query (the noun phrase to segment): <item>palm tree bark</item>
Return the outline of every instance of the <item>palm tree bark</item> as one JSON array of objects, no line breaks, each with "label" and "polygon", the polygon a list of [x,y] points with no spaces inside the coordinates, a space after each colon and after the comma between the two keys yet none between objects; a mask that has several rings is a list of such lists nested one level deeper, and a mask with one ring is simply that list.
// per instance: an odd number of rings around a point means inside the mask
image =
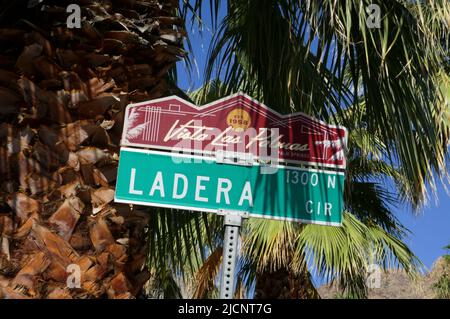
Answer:
[{"label": "palm tree bark", "polygon": [[257,274],[257,278],[255,292],[255,299],[316,299],[320,297],[311,281],[309,274],[306,271],[300,274],[296,274],[284,267],[273,271],[265,271]]},{"label": "palm tree bark", "polygon": [[[166,78],[169,70],[182,54],[183,23],[176,13],[178,1],[86,0],[80,1],[82,21],[81,28],[68,28],[66,22],[69,15],[65,8],[74,1],[46,0],[42,1],[1,1],[0,16],[0,202],[0,298],[132,298],[138,295],[148,276],[144,263],[146,259],[145,230],[148,220],[148,212],[113,203],[119,148],[126,104],[161,97],[167,90]],[[79,286],[71,275],[74,264],[81,273]],[[68,285],[67,279],[73,279],[74,286]]]}]

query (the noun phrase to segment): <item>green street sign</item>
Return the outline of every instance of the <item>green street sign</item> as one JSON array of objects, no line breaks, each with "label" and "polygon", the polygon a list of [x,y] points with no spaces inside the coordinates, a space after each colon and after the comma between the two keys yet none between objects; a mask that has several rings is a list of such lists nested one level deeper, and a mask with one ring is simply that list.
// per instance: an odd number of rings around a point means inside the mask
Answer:
[{"label": "green street sign", "polygon": [[217,163],[216,158],[128,148],[121,148],[115,198],[116,202],[190,210],[217,213],[221,211],[230,211],[245,212],[254,217],[336,226],[340,226],[342,222],[344,173],[331,171],[280,166],[269,167],[256,163],[250,166]]}]

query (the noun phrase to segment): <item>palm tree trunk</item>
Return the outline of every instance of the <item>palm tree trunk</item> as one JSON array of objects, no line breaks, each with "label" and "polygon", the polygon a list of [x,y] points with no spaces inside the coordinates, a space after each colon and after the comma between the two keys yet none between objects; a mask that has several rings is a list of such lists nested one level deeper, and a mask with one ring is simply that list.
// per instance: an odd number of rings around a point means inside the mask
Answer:
[{"label": "palm tree trunk", "polygon": [[46,0],[42,1],[1,1],[0,14],[0,274],[0,298],[134,298],[149,277],[144,265],[146,257],[145,229],[148,219],[148,211],[113,203],[119,148],[126,104],[161,97],[167,90],[166,78],[169,70],[182,54],[182,21],[176,14],[178,0],[152,1],[114,0],[108,1],[86,0],[81,7],[82,23],[80,28],[68,28],[66,7],[74,1]]},{"label": "palm tree trunk", "polygon": [[308,273],[295,274],[287,269],[285,268],[280,268],[274,271],[265,271],[258,274],[257,277],[255,293],[255,299],[315,299],[320,298],[315,288],[312,283]]}]

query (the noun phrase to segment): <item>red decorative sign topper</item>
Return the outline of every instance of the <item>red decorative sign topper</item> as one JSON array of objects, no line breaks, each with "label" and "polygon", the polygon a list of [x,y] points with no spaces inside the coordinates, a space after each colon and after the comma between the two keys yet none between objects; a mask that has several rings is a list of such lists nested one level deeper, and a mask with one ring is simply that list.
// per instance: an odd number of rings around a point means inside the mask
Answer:
[{"label": "red decorative sign topper", "polygon": [[136,104],[129,105],[126,110],[125,121],[122,140],[122,146],[133,146],[175,151],[181,151],[199,153],[207,155],[214,155],[221,151],[228,153],[249,155],[256,159],[272,159],[276,157],[278,161],[288,163],[297,163],[328,167],[345,168],[345,158],[344,154],[347,140],[347,130],[341,126],[330,125],[301,113],[282,115],[242,93],[238,93],[202,106],[197,106],[176,96],[168,97]]}]

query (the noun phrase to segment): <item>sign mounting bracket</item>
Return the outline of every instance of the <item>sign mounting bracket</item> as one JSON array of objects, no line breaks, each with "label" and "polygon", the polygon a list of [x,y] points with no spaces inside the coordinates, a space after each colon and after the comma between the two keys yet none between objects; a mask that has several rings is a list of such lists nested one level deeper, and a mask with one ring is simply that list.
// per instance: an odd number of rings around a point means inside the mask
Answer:
[{"label": "sign mounting bracket", "polygon": [[227,151],[219,150],[218,149],[215,153],[215,158],[217,163],[220,164],[229,164],[247,166],[253,166],[254,161],[254,157],[253,154],[249,153],[239,153]]}]

